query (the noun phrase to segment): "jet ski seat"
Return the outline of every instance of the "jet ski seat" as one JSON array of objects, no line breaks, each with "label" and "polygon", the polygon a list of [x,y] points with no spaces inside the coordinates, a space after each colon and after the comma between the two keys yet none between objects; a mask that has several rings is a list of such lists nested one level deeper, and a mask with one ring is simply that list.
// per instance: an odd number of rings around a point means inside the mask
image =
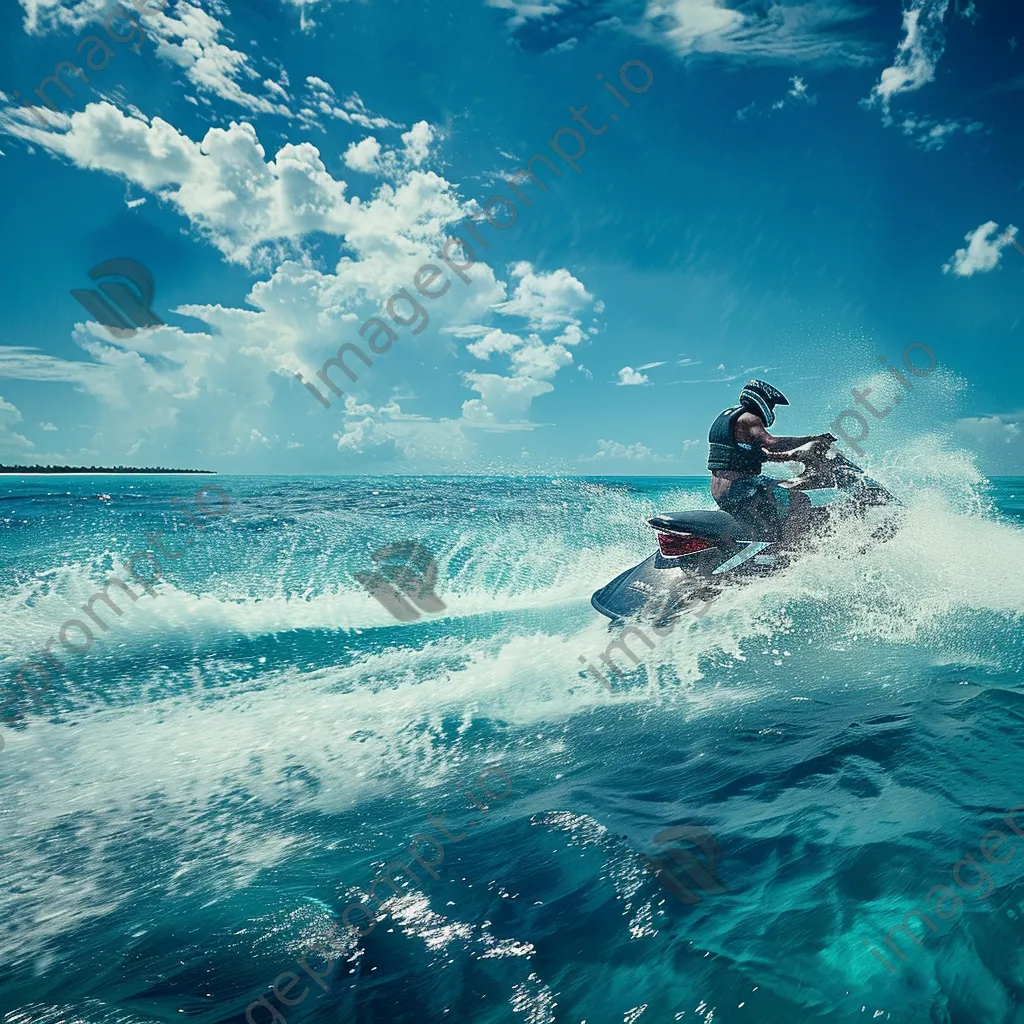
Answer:
[{"label": "jet ski seat", "polygon": [[743,523],[728,513],[720,510],[700,510],[674,513],[663,513],[648,519],[649,525],[655,529],[685,532],[711,539],[722,539],[734,542],[752,539],[752,527]]}]

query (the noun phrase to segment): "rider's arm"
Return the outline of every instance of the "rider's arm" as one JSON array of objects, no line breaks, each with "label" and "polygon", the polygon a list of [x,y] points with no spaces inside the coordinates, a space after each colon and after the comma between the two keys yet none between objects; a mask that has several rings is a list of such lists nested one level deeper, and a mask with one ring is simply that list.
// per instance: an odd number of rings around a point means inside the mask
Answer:
[{"label": "rider's arm", "polygon": [[767,461],[792,461],[792,456],[788,454],[794,449],[813,442],[827,440],[831,442],[835,440],[835,436],[828,434],[793,437],[781,437],[771,435],[760,422],[748,426],[747,432],[752,442],[758,445],[765,455]]}]

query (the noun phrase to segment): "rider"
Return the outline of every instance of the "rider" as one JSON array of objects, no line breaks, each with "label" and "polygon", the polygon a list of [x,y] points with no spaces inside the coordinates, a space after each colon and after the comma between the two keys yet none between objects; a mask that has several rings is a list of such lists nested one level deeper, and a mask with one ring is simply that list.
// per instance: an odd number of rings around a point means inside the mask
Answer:
[{"label": "rider", "polygon": [[816,454],[836,440],[831,434],[796,437],[780,437],[769,434],[766,428],[774,425],[776,405],[790,405],[780,391],[764,381],[751,380],[741,390],[738,406],[724,410],[712,424],[709,434],[710,449],[708,467],[712,472],[711,493],[721,509],[773,536],[791,539],[806,527],[811,502],[805,493],[780,486],[778,482],[760,474],[764,461],[785,462],[800,458],[790,450],[812,443]]}]

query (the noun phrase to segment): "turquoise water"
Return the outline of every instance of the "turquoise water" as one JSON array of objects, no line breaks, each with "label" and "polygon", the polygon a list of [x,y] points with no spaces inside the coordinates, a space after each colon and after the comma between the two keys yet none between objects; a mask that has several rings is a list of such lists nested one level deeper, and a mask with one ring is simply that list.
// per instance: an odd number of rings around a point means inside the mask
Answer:
[{"label": "turquoise water", "polygon": [[[8,702],[2,721],[0,1005],[5,1021],[240,1021],[276,1021],[773,1022],[848,1020],[1011,1022],[1024,1016],[1023,851],[998,864],[982,859],[979,843],[994,828],[1021,842],[1001,818],[1024,800],[1021,776],[1024,479],[983,480],[952,455],[926,473],[885,465],[871,472],[909,501],[907,524],[894,541],[860,555],[857,536],[838,537],[779,576],[730,593],[640,654],[643,662],[608,692],[582,668],[613,639],[588,602],[591,592],[653,549],[645,515],[711,504],[705,479],[0,477],[0,668],[5,688],[102,586],[155,530],[176,558],[160,558],[161,580],[95,628],[91,644],[72,626],[51,686]],[[436,557],[444,611],[400,624],[354,580],[384,543],[418,540]],[[722,891],[682,903],[645,868],[642,858],[666,853],[654,837],[684,823],[715,838]],[[391,862],[411,864],[416,880],[398,871],[399,894],[379,885],[380,921],[338,920]],[[936,931],[912,921],[922,946],[896,935],[905,963],[884,946],[887,933],[915,908],[930,916]],[[229,496],[223,516],[198,518],[192,493],[213,482]],[[931,911],[934,887],[947,886],[963,903],[947,921]],[[991,885],[967,869],[951,870],[968,853],[990,873]],[[201,532],[171,501],[197,515]],[[893,974],[863,943],[888,957]]]}]

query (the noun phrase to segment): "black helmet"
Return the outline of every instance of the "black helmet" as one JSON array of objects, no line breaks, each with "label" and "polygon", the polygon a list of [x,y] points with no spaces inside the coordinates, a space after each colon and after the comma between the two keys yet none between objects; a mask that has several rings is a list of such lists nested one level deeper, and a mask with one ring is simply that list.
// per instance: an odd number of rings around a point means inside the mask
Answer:
[{"label": "black helmet", "polygon": [[771,427],[775,421],[774,406],[779,405],[789,405],[788,401],[780,391],[768,383],[756,379],[748,382],[744,386],[739,397],[740,405],[761,417],[767,427]]}]

